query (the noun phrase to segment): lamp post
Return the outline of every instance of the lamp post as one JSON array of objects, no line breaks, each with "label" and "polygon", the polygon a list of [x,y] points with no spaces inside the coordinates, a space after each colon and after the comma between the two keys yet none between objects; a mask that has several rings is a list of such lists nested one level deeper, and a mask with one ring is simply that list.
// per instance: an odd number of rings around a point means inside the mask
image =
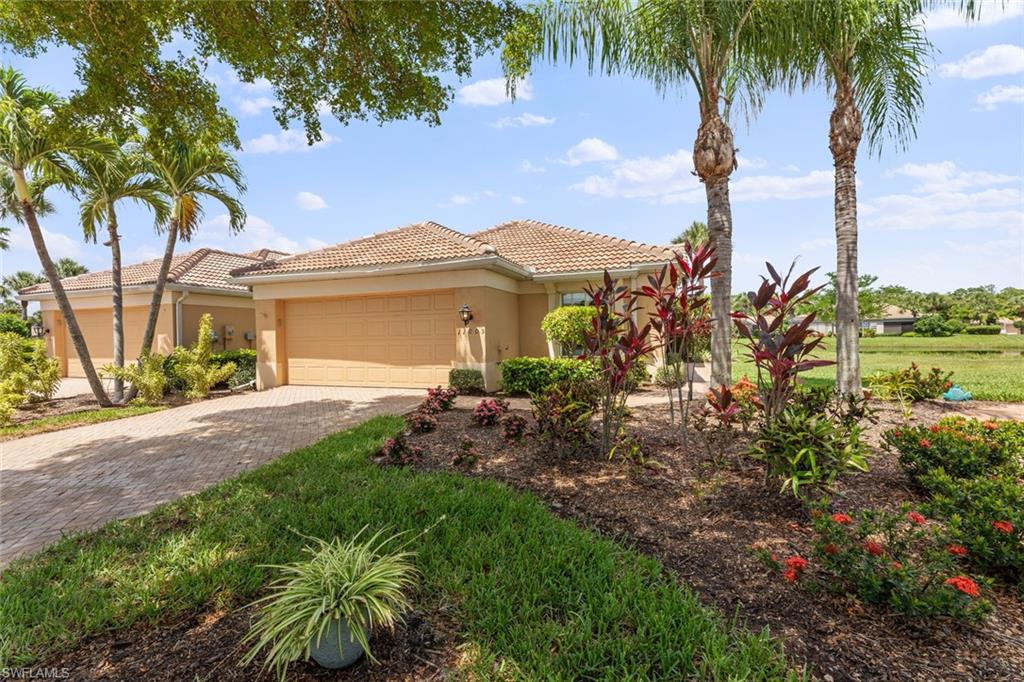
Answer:
[{"label": "lamp post", "polygon": [[45,328],[40,324],[32,324],[30,330],[31,336],[37,339],[41,339],[49,330]]}]

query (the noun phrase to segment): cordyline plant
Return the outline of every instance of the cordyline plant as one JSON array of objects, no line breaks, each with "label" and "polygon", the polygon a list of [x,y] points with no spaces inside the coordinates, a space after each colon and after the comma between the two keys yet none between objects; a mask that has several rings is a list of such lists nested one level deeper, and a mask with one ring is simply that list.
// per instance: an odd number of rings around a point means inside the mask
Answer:
[{"label": "cordyline plant", "polygon": [[753,313],[734,312],[732,316],[737,330],[757,368],[757,381],[765,419],[768,423],[779,416],[792,399],[798,374],[814,368],[836,364],[831,361],[815,359],[810,356],[822,344],[823,334],[809,329],[815,318],[813,311],[798,322],[793,322],[797,308],[819,291],[822,287],[810,287],[810,278],[818,268],[811,269],[791,280],[795,262],[783,278],[770,263],[766,263],[770,279],[762,277],[762,283],[757,292],[747,293]]},{"label": "cordyline plant", "polygon": [[614,455],[615,444],[621,436],[630,372],[655,349],[650,341],[651,323],[638,327],[633,317],[637,309],[637,296],[616,280],[605,270],[602,286],[587,285],[585,291],[597,312],[584,339],[584,351],[581,357],[595,361],[600,371],[600,394],[599,404],[602,419],[601,452],[609,457]]},{"label": "cordyline plant", "polygon": [[[709,242],[695,247],[686,241],[683,246],[683,254],[676,253],[675,263],[669,263],[656,275],[649,276],[647,284],[635,293],[652,301],[654,308],[650,324],[659,337],[665,365],[671,368],[680,409],[682,441],[686,446],[690,404],[693,399],[695,348],[697,339],[710,334],[712,323],[710,312],[710,299],[706,294],[705,281],[717,275],[715,249]],[[673,385],[668,385],[668,391],[671,419],[675,423],[675,412],[673,398]],[[686,401],[683,395],[683,372],[687,388]]]}]

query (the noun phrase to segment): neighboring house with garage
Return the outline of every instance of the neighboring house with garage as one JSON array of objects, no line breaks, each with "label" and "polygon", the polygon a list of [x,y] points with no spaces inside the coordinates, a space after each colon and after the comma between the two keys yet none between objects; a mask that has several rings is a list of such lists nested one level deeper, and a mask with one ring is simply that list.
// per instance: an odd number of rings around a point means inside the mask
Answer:
[{"label": "neighboring house with garage", "polygon": [[[169,354],[175,346],[195,343],[200,316],[211,313],[217,337],[216,350],[254,348],[256,333],[253,301],[249,288],[228,280],[231,270],[258,265],[287,254],[266,249],[244,254],[202,248],[174,256],[166,283],[152,348],[156,353]],[[107,270],[66,278],[62,282],[86,340],[94,366],[98,368],[113,362],[112,299],[112,273]],[[126,359],[135,358],[139,351],[161,259],[122,267],[125,353]],[[45,342],[49,355],[59,360],[64,377],[83,377],[84,372],[49,284],[44,282],[19,291],[19,299],[40,303]]]},{"label": "neighboring house with garage", "polygon": [[[557,306],[582,303],[587,282],[599,280],[605,269],[635,288],[674,256],[671,249],[529,220],[518,220],[467,235],[432,222],[420,223],[313,251],[239,268],[232,273],[231,282],[251,288],[255,305],[258,355],[257,380],[259,389],[288,384],[423,387],[446,384],[451,368],[479,369],[489,391],[500,387],[499,362],[515,356],[549,356],[549,347],[540,327],[542,318]],[[639,323],[646,322],[646,312],[641,310]]]}]

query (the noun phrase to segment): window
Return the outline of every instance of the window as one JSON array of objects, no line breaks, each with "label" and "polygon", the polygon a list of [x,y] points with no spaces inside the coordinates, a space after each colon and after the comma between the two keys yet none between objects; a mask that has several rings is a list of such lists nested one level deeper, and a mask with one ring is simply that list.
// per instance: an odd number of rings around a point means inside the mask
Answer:
[{"label": "window", "polygon": [[561,294],[561,306],[572,306],[585,305],[589,304],[589,297],[583,292],[573,292],[569,293],[565,293]]}]

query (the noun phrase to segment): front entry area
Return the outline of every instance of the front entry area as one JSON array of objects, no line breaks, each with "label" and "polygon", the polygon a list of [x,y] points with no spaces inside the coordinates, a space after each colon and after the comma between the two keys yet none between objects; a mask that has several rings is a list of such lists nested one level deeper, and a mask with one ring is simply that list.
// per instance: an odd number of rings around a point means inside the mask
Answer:
[{"label": "front entry area", "polygon": [[285,308],[285,348],[288,383],[298,385],[315,385],[423,388],[446,384],[456,353],[455,333],[458,320],[454,291],[449,289],[405,294],[368,295],[354,297],[287,301]]}]

